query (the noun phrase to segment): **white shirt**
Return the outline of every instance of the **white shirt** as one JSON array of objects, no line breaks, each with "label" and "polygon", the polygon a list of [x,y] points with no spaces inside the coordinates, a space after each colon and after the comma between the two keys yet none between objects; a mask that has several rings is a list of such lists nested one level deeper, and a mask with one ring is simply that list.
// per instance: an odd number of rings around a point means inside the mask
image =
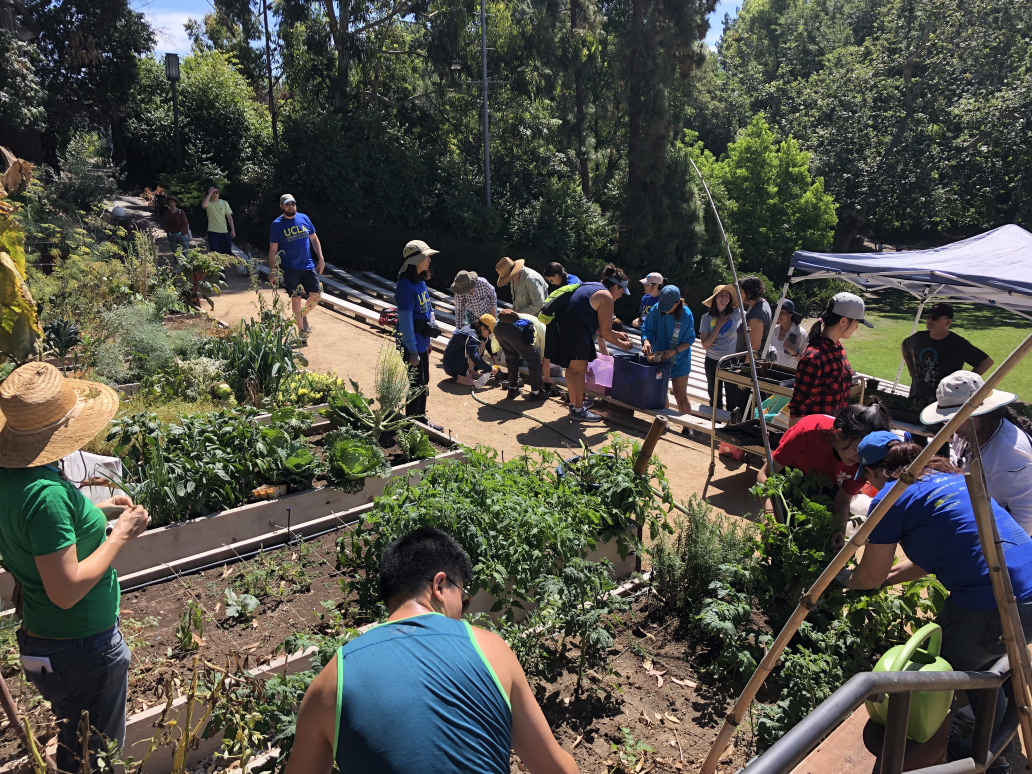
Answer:
[{"label": "white shirt", "polygon": [[789,329],[784,340],[779,340],[781,327],[779,323],[774,328],[770,348],[776,352],[775,362],[783,366],[796,367],[799,357],[788,354],[785,350],[785,344],[789,343],[792,348],[801,355],[806,348],[806,336],[799,324],[792,324]]},{"label": "white shirt", "polygon": [[[1026,433],[1004,418],[994,434],[980,450],[989,496],[1009,512],[1012,517],[1026,533],[1032,534],[1032,441]],[[952,446],[954,456],[967,444],[955,436]],[[966,471],[968,459],[955,460],[955,464],[963,463]]]}]

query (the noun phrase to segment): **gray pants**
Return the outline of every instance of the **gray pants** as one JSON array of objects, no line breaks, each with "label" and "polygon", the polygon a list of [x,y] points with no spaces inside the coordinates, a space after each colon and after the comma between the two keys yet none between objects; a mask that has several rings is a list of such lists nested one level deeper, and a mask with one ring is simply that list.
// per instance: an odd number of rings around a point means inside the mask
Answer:
[{"label": "gray pants", "polygon": [[508,371],[509,389],[518,389],[518,372],[520,360],[526,361],[529,371],[529,382],[532,390],[536,392],[542,389],[542,370],[541,357],[534,345],[525,342],[520,328],[510,323],[499,322],[495,325],[494,335],[502,349]]}]

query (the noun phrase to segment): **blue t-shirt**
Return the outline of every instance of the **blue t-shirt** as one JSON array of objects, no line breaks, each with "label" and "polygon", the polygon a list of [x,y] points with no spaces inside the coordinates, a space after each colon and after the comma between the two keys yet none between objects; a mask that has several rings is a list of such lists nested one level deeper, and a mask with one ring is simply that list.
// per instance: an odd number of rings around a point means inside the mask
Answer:
[{"label": "blue t-shirt", "polygon": [[416,327],[422,327],[422,322],[429,322],[432,318],[432,308],[429,293],[425,282],[412,283],[407,276],[401,276],[396,284],[395,301],[398,313],[398,327],[401,332],[403,345],[409,352],[426,352],[430,347],[431,342],[430,338],[417,332]]},{"label": "blue t-shirt", "polygon": [[301,271],[315,269],[315,265],[312,259],[309,237],[316,233],[313,224],[307,216],[301,213],[297,213],[294,218],[287,218],[282,215],[274,220],[270,229],[269,242],[278,244],[278,250],[280,254],[280,265],[284,268]]},{"label": "blue t-shirt", "polygon": [[[989,610],[997,607],[987,566],[981,548],[976,522],[964,476],[957,474],[931,473],[908,487],[871,533],[869,542],[875,544],[899,543],[911,561],[932,574],[947,588],[954,603],[966,609]],[[1032,540],[996,502],[991,501],[1015,595],[1020,602],[1032,597]],[[871,513],[889,488],[888,484],[873,500],[870,507]]]},{"label": "blue t-shirt", "polygon": [[454,330],[443,355],[442,362],[445,372],[450,376],[465,376],[468,370],[468,358],[473,361],[477,370],[484,372],[491,370],[491,365],[482,359],[479,351],[480,339],[471,326],[460,326]]},{"label": "blue t-shirt", "polygon": [[658,304],[659,300],[658,296],[654,297],[649,293],[645,293],[640,301],[639,310],[639,317],[644,319],[647,313],[654,305]]}]

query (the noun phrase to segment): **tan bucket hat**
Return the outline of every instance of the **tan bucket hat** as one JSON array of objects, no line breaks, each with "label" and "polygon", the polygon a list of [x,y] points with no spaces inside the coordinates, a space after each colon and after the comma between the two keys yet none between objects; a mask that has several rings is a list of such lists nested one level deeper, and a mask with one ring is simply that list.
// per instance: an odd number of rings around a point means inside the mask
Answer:
[{"label": "tan bucket hat", "polygon": [[723,284],[715,287],[711,296],[703,301],[703,305],[707,307],[711,306],[714,302],[717,295],[721,292],[726,290],[731,295],[730,308],[737,308],[738,304],[738,294],[734,285],[728,284]]},{"label": "tan bucket hat", "polygon": [[108,386],[95,382],[65,378],[57,368],[48,363],[34,362],[22,366],[12,372],[0,387],[0,468],[23,468],[43,465],[57,460],[79,449],[105,427],[117,410],[119,402],[116,392]]},{"label": "tan bucket hat", "polygon": [[450,288],[457,294],[463,294],[467,293],[473,289],[480,276],[475,272],[463,270],[458,272]]},{"label": "tan bucket hat", "polygon": [[499,275],[497,286],[501,287],[507,284],[511,281],[513,273],[520,271],[525,267],[525,259],[519,259],[514,262],[510,257],[504,257],[496,263],[495,269]]},{"label": "tan bucket hat", "polygon": [[403,249],[403,258],[405,259],[401,269],[403,271],[410,265],[417,264],[425,258],[430,257],[439,253],[439,251],[431,249],[428,244],[421,240],[412,240],[407,243]]},{"label": "tan bucket hat", "polygon": [[[924,408],[920,415],[921,423],[931,425],[947,422],[967,401],[979,389],[985,384],[981,376],[971,371],[961,370],[948,375],[941,380],[936,390],[936,402]],[[981,405],[972,412],[972,417],[985,414],[1015,401],[1018,397],[1013,393],[994,389]]]}]

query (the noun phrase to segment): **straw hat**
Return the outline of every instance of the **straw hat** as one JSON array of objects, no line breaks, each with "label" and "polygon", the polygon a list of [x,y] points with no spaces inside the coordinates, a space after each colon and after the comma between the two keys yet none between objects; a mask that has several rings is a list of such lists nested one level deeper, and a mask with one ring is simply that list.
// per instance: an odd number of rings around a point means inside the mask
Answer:
[{"label": "straw hat", "polygon": [[[981,376],[971,371],[960,370],[949,375],[941,380],[936,390],[936,402],[924,408],[919,416],[922,424],[931,425],[947,422],[984,383]],[[972,416],[983,415],[1017,400],[1016,394],[994,389],[981,405],[972,412]]]},{"label": "straw hat", "polygon": [[703,305],[707,307],[711,306],[714,302],[717,295],[721,292],[726,290],[730,295],[731,299],[729,304],[729,308],[737,308],[738,304],[738,294],[734,285],[728,284],[723,284],[715,287],[711,296],[704,301]]},{"label": "straw hat", "polygon": [[497,286],[501,287],[509,283],[512,279],[513,274],[520,271],[524,268],[525,263],[525,259],[519,259],[514,262],[510,257],[504,257],[496,264],[495,269],[499,275]]},{"label": "straw hat", "polygon": [[48,363],[34,362],[22,366],[12,372],[0,387],[0,468],[23,468],[43,465],[57,460],[79,449],[105,427],[118,408],[118,395],[108,386],[95,382],[64,378],[58,369]]}]

